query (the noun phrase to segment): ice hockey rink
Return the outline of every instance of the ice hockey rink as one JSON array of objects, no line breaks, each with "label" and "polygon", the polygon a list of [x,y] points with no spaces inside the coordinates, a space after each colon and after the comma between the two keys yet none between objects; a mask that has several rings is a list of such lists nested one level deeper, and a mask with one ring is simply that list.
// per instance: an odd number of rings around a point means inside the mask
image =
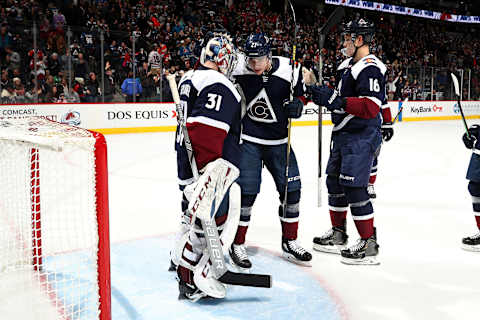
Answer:
[{"label": "ice hockey rink", "polygon": [[[255,273],[270,273],[273,279],[273,288],[265,289],[229,286],[225,300],[207,300],[194,303],[177,300],[178,291],[174,273],[168,272],[170,250],[179,221],[180,193],[177,187],[173,132],[113,135],[106,136],[109,150],[109,170],[112,294],[112,318],[116,320],[131,319],[342,319],[362,320],[417,319],[474,319],[478,317],[478,304],[480,300],[480,253],[464,252],[460,246],[461,238],[476,232],[471,202],[465,177],[470,154],[461,141],[463,127],[460,120],[447,121],[403,122],[395,124],[395,135],[382,149],[376,186],[377,196],[374,205],[381,264],[377,266],[350,266],[340,263],[340,256],[313,252],[313,265],[310,269],[286,262],[280,256],[280,225],[277,212],[279,202],[272,179],[265,169],[260,194],[254,206],[247,241]],[[323,206],[317,209],[317,127],[292,127],[292,144],[298,159],[303,184],[300,208],[299,240],[307,249],[312,250],[312,239],[330,228],[326,188],[322,183]],[[325,126],[323,141],[324,168],[327,160],[331,126]],[[358,236],[349,213],[348,231],[352,244]]]}]

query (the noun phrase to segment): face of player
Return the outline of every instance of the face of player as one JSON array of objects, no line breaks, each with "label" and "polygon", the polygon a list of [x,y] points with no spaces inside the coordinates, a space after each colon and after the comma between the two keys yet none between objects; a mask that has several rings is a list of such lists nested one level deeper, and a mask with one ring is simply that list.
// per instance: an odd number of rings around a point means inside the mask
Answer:
[{"label": "face of player", "polygon": [[345,56],[350,57],[352,57],[355,51],[355,46],[353,41],[352,40],[352,36],[349,34],[345,34],[344,36],[343,43],[343,47],[342,52]]},{"label": "face of player", "polygon": [[249,68],[254,71],[257,75],[260,75],[266,71],[268,67],[269,63],[269,61],[268,56],[261,56],[263,57],[251,58],[247,58],[247,63]]}]

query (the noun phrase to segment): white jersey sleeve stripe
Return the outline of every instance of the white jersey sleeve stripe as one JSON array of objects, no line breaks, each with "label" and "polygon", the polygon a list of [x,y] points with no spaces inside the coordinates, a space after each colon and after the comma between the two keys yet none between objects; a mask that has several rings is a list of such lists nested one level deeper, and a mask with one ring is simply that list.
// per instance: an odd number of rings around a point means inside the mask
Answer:
[{"label": "white jersey sleeve stripe", "polygon": [[223,122],[210,118],[202,116],[197,116],[199,117],[190,117],[187,119],[187,123],[193,123],[195,122],[204,124],[209,126],[218,128],[223,130],[227,132],[227,134],[230,128],[230,126],[229,125]]}]

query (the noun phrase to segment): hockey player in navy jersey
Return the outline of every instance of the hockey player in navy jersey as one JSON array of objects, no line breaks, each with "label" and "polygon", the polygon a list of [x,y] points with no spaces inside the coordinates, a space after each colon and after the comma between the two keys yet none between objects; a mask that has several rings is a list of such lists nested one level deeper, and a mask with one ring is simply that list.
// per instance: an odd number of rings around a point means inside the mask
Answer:
[{"label": "hockey player in navy jersey", "polygon": [[[211,271],[210,257],[202,226],[205,220],[215,219],[223,245],[230,247],[238,225],[240,210],[240,190],[234,181],[238,176],[240,147],[241,115],[240,96],[233,84],[226,76],[230,74],[236,63],[236,52],[228,36],[209,33],[205,40],[201,54],[199,67],[195,70],[187,72],[179,82],[180,106],[183,108],[186,128],[193,148],[194,163],[190,163],[184,139],[183,126],[178,125],[175,148],[177,153],[177,168],[180,188],[183,192],[182,210],[184,214],[186,232],[181,233],[182,237],[177,242],[175,251],[178,258],[178,271],[180,298],[186,298],[195,301],[203,297],[223,298],[226,294],[226,287],[216,279]],[[203,187],[212,181],[217,181],[213,194],[202,193]],[[218,186],[225,187],[227,193],[218,193]],[[230,239],[224,237],[230,227]],[[194,178],[197,171],[199,175],[198,179]]]},{"label": "hockey player in navy jersey", "polygon": [[[324,86],[320,87],[315,86],[311,87],[313,101],[320,106],[326,106],[331,112],[333,126],[330,154],[326,170],[329,208],[332,228],[323,235],[314,239],[314,249],[321,251],[341,254],[343,262],[349,264],[377,264],[378,247],[374,219],[374,210],[367,191],[368,182],[373,161],[382,141],[381,125],[382,121],[381,109],[385,96],[385,77],[386,67],[378,58],[370,53],[370,47],[374,34],[373,24],[361,19],[345,24],[343,36],[343,51],[349,58],[342,62],[338,69],[344,70],[336,90]],[[353,246],[347,248],[346,216],[349,206],[360,238]]]},{"label": "hockey player in navy jersey", "polygon": [[[239,57],[237,67],[233,73],[234,78],[244,95],[246,104],[246,114],[243,120],[239,183],[242,191],[240,221],[234,242],[230,249],[230,255],[234,265],[244,271],[252,267],[245,246],[245,239],[250,220],[252,207],[260,190],[262,169],[264,165],[274,179],[281,203],[285,195],[285,179],[287,140],[287,130],[288,118],[297,118],[302,115],[304,88],[300,64],[296,66],[294,72],[294,85],[293,100],[290,100],[290,89],[292,78],[292,65],[289,58],[271,56],[270,39],[262,33],[248,35],[244,49],[246,55],[243,59]],[[301,181],[295,154],[292,149],[289,161],[289,176],[286,212],[279,206],[279,213],[282,230],[281,246],[284,259],[303,265],[310,266],[312,255],[298,244],[297,237]]]},{"label": "hockey player in navy jersey", "polygon": [[480,135],[480,125],[473,125],[468,130],[469,134],[464,133],[463,138],[463,142],[468,149],[472,149],[472,153],[466,177],[469,180],[468,189],[472,197],[473,211],[479,232],[477,234],[462,239],[462,247],[466,250],[480,252],[480,143],[479,139]]},{"label": "hockey player in navy jersey", "polygon": [[[382,114],[382,120],[383,120],[381,128],[382,137],[384,142],[390,141],[393,136],[394,132],[393,128],[391,111],[388,105],[387,94],[385,94],[385,98],[382,104],[381,112]],[[375,157],[372,166],[371,170],[368,184],[367,189],[368,194],[371,199],[376,199],[376,194],[374,186],[376,181],[378,169],[378,163],[379,151]],[[337,69],[337,78],[340,79],[348,66],[345,64],[341,64]]]}]

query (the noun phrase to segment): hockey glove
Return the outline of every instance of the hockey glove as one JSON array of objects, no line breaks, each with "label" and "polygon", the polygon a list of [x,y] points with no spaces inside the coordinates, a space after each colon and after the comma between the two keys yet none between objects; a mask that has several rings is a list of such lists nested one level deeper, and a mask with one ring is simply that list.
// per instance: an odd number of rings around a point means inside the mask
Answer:
[{"label": "hockey glove", "polygon": [[383,140],[387,142],[393,137],[394,133],[392,123],[388,122],[389,123],[383,123],[381,127],[381,131]]},{"label": "hockey glove", "polygon": [[300,117],[301,117],[303,109],[303,103],[300,99],[295,97],[293,100],[284,102],[284,105],[286,109],[287,117],[296,119]]},{"label": "hockey glove", "polygon": [[313,102],[320,106],[325,106],[329,111],[333,112],[337,110],[342,112],[346,103],[346,100],[338,96],[338,92],[335,90],[324,85],[322,86],[309,86],[309,92],[311,93]]},{"label": "hockey glove", "polygon": [[467,136],[467,133],[464,133],[462,138],[466,148],[471,149],[473,148],[475,144],[478,139],[480,126],[478,125],[472,125],[468,130],[469,136]]}]

